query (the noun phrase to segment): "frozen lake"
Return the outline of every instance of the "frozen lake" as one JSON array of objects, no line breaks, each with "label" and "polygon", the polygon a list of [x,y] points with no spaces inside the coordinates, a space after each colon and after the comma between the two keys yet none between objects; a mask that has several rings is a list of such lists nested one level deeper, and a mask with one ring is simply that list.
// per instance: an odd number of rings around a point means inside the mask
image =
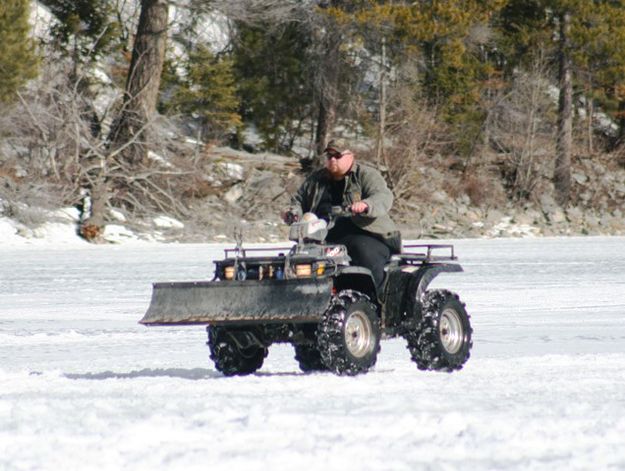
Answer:
[{"label": "frozen lake", "polygon": [[465,273],[441,275],[432,285],[458,291],[472,318],[474,337],[473,355],[463,370],[450,374],[417,371],[402,340],[384,341],[376,367],[367,375],[352,377],[300,373],[290,345],[273,346],[262,369],[253,376],[224,378],[209,363],[204,327],[143,327],[137,323],[149,304],[152,282],[210,279],[213,268],[211,260],[223,256],[221,245],[172,245],[45,247],[0,247],[0,470],[236,469],[359,470],[556,470],[625,470],[625,249],[624,237],[464,240],[454,242]]}]

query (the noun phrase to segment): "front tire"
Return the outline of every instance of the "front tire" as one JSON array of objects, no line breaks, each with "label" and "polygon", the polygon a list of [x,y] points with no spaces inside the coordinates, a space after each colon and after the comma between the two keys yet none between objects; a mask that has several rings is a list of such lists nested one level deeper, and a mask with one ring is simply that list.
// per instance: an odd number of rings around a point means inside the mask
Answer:
[{"label": "front tire", "polygon": [[354,375],[366,372],[375,365],[380,347],[380,326],[376,307],[367,296],[357,291],[343,290],[333,298],[318,327],[317,335],[318,346],[322,361],[328,369],[340,375]]},{"label": "front tire", "polygon": [[240,341],[238,343],[236,335],[244,339],[246,334],[253,335],[253,334],[241,331],[234,332],[220,326],[207,326],[208,338],[208,344],[210,351],[210,357],[213,361],[216,369],[226,376],[245,375],[249,375],[260,369],[268,353],[268,349],[254,344],[243,345]]},{"label": "front tire", "polygon": [[301,371],[306,372],[327,371],[328,369],[323,362],[319,350],[316,345],[295,345],[295,358],[298,362]]},{"label": "front tire", "polygon": [[406,337],[411,357],[419,369],[450,372],[461,369],[469,358],[472,345],[472,330],[469,317],[463,304],[459,299],[458,295],[446,290],[432,290],[425,293],[422,300],[422,311],[416,329],[407,333]]}]

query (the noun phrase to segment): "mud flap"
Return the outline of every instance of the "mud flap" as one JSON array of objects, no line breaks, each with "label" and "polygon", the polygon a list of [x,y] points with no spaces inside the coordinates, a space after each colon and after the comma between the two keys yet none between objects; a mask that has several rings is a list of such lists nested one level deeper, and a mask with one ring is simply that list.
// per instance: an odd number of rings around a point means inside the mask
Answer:
[{"label": "mud flap", "polygon": [[259,323],[284,322],[318,322],[329,304],[331,297],[332,280],[328,279],[293,279],[289,280],[267,280],[259,282],[255,280],[235,281],[154,283],[151,302],[140,323],[146,325],[195,324]]}]

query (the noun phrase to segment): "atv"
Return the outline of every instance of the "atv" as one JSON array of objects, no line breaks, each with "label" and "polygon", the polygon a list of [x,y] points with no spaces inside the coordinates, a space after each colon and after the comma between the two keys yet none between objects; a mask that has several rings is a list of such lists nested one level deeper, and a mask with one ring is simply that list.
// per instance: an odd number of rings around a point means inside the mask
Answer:
[{"label": "atv", "polygon": [[146,325],[207,325],[210,356],[217,370],[227,376],[251,374],[260,369],[272,343],[291,342],[301,370],[305,372],[328,371],[341,375],[354,375],[367,372],[375,365],[382,338],[404,337],[412,359],[419,369],[451,372],[462,368],[469,357],[472,344],[472,330],[469,316],[457,294],[444,289],[428,290],[430,282],[441,272],[462,272],[452,245],[404,245],[402,253],[392,256],[386,267],[382,289],[377,292],[370,270],[352,265],[345,246],[325,243],[328,230],[339,217],[348,217],[352,214],[340,208],[333,208],[329,223],[308,212],[290,227],[289,239],[296,243],[290,248],[243,248],[240,239],[235,248],[225,250],[225,258],[215,262],[214,279],[206,281],[154,283],[150,305],[140,323]]}]

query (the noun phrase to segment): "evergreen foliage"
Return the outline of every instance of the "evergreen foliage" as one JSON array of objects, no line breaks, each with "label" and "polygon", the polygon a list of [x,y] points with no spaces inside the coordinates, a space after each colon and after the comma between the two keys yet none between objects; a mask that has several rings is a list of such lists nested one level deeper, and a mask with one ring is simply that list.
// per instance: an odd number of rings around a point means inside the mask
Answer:
[{"label": "evergreen foliage", "polygon": [[[238,110],[240,105],[233,70],[233,62],[230,58],[217,56],[204,46],[200,46],[190,52],[185,67],[185,74],[178,82],[173,98],[167,106],[167,110],[186,115],[198,121],[203,139],[217,139],[234,130],[238,129],[242,123]],[[167,76],[171,84],[172,73]]]},{"label": "evergreen foliage", "polygon": [[28,80],[34,78],[37,74],[38,59],[34,42],[29,36],[30,27],[28,22],[30,7],[30,2],[26,0],[3,0],[0,4],[0,52],[0,102],[10,102],[16,100],[15,92]]},{"label": "evergreen foliage", "polygon": [[116,18],[112,0],[43,0],[42,3],[46,5],[59,21],[54,25],[51,32],[58,44],[59,49],[78,63],[83,63],[95,60],[120,45],[120,26]]},{"label": "evergreen foliage", "polygon": [[535,58],[537,54],[542,54],[554,61],[556,56],[557,48],[558,29],[563,12],[568,12],[571,16],[571,36],[570,55],[573,63],[575,84],[577,90],[584,93],[587,99],[596,99],[606,111],[611,111],[616,115],[620,101],[625,99],[622,92],[625,74],[625,3],[621,1],[603,0],[588,1],[584,0],[509,0],[502,12],[499,23],[503,35],[500,43],[507,53],[506,71],[511,74],[515,67],[527,67]]},{"label": "evergreen foliage", "polygon": [[[369,156],[386,171],[397,197],[430,193],[422,173],[431,166],[454,175],[449,186],[459,196],[473,177],[475,191],[482,190],[481,182],[497,181],[503,198],[530,201],[544,191],[558,192],[558,179],[537,178],[556,168],[562,168],[563,207],[576,192],[570,171],[581,159],[612,151],[625,141],[625,0],[333,0],[312,2],[264,0],[206,1],[202,0],[121,2],[117,0],[41,0],[58,20],[51,28],[44,69],[47,82],[24,99],[25,115],[44,138],[31,148],[41,149],[42,174],[59,175],[56,159],[69,159],[64,168],[84,167],[93,182],[109,185],[117,199],[103,199],[102,209],[111,202],[135,209],[157,184],[166,200],[177,205],[164,174],[138,192],[135,171],[152,163],[148,156],[169,136],[179,140],[179,133],[160,132],[165,126],[154,110],[176,116],[177,131],[211,142],[229,140],[234,132],[240,145],[244,127],[253,128],[261,138],[258,148],[308,158],[316,166],[328,140],[339,133],[373,150]],[[28,38],[28,0],[1,0],[0,11],[0,103],[14,100],[16,89],[37,74],[36,44]],[[45,157],[55,133],[48,132],[37,112],[47,117],[72,116],[87,126],[70,137],[76,149]],[[54,96],[52,111],[41,111],[39,99],[45,86],[57,92],[61,82],[66,88]],[[599,107],[613,118],[600,132],[592,115]],[[96,68],[114,78],[115,86],[88,79]],[[69,194],[86,184],[76,176]],[[219,23],[219,53],[211,37],[216,31]],[[131,58],[127,49],[135,39]]]},{"label": "evergreen foliage", "polygon": [[256,126],[263,139],[265,148],[277,151],[286,151],[292,147],[294,138],[303,133],[303,120],[311,117],[311,106],[313,95],[313,76],[309,66],[311,62],[309,54],[310,38],[300,31],[296,23],[289,23],[279,26],[249,26],[239,23],[233,47],[234,69],[240,92],[242,117]]},{"label": "evergreen foliage", "polygon": [[408,77],[408,82],[399,74],[395,74],[391,88],[402,89],[408,85],[413,87],[414,93],[424,97],[429,105],[441,110],[441,114],[455,133],[455,148],[464,154],[470,153],[480,133],[486,114],[482,100],[484,94],[497,74],[497,56],[492,25],[504,4],[504,0],[470,0],[459,2],[455,0],[412,2],[365,1],[355,2],[351,5],[354,14],[335,7],[332,12],[342,23],[347,23],[353,17],[355,35],[362,40],[368,50],[380,56],[380,44],[383,39],[386,47],[386,63],[381,67],[388,67],[390,71],[397,71],[407,64],[417,64],[418,77]]}]

